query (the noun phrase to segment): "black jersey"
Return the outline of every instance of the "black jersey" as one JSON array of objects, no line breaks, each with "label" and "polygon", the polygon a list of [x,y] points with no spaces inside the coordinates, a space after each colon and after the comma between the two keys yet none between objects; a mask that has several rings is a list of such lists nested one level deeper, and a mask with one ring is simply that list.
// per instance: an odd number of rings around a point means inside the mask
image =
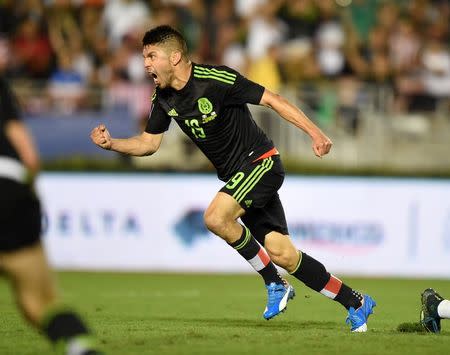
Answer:
[{"label": "black jersey", "polygon": [[247,79],[229,67],[193,64],[190,77],[185,87],[178,91],[171,88],[163,89],[157,88],[152,98],[153,104],[145,131],[149,133],[158,134],[167,130],[173,118],[180,127],[194,142],[214,165],[220,179],[226,181],[242,166],[252,161],[274,147],[273,143],[255,123],[246,104],[259,104],[265,88]]},{"label": "black jersey", "polygon": [[13,158],[18,160],[19,158],[17,153],[7,138],[5,134],[5,129],[6,123],[10,120],[19,119],[20,115],[20,112],[17,100],[16,98],[10,89],[8,83],[0,75],[0,157],[6,157]]}]

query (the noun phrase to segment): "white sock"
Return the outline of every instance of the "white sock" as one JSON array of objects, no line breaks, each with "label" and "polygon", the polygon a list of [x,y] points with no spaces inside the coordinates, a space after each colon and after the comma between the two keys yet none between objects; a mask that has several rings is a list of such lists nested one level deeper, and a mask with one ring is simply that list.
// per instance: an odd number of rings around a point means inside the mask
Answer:
[{"label": "white sock", "polygon": [[72,338],[68,339],[66,347],[66,354],[69,355],[81,355],[88,351],[93,349],[92,344],[92,339],[87,335],[80,335]]},{"label": "white sock", "polygon": [[444,318],[449,319],[450,317],[450,301],[448,300],[443,300],[443,301],[439,303],[437,310],[438,314],[441,318]]}]

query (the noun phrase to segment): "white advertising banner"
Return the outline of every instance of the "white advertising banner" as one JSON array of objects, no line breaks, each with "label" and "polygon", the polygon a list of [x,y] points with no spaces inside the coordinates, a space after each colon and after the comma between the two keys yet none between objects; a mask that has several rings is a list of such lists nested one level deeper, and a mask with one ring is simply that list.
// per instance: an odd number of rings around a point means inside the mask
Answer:
[{"label": "white advertising banner", "polygon": [[[166,271],[181,272],[252,272],[251,267],[221,239],[208,232],[203,223],[203,212],[222,184],[212,175],[136,174],[66,174],[44,173],[38,180],[38,189],[44,208],[44,239],[51,264],[60,269]],[[450,181],[441,180],[322,177],[302,177],[288,176],[280,192],[291,236],[296,246],[324,263],[328,270],[336,274],[369,275],[373,276],[450,277]]]}]

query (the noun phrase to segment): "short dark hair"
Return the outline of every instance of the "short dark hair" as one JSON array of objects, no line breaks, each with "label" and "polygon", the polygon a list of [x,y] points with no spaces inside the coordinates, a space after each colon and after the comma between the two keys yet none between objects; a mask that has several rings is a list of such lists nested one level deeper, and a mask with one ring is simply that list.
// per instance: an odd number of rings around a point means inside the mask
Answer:
[{"label": "short dark hair", "polygon": [[164,44],[168,42],[175,42],[177,47],[181,52],[183,56],[186,56],[188,51],[186,42],[183,36],[175,29],[170,26],[166,25],[162,25],[154,28],[146,32],[143,38],[142,42],[143,46],[149,45],[160,44]]}]

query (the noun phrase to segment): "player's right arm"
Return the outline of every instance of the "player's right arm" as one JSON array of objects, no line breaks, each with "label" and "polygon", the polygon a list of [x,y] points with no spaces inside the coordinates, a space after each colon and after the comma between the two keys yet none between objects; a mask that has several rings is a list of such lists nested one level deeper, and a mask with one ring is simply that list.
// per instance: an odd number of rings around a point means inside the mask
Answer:
[{"label": "player's right arm", "polygon": [[164,133],[155,134],[143,132],[139,135],[122,139],[116,138],[112,138],[108,130],[104,124],[101,124],[92,130],[90,135],[91,139],[95,144],[104,149],[134,156],[148,156],[154,154],[159,149],[162,139]]},{"label": "player's right arm", "polygon": [[100,147],[107,150],[112,150],[117,152],[134,156],[148,156],[153,154],[159,149],[164,133],[169,127],[171,119],[160,106],[156,91],[152,97],[152,105],[148,120],[144,131],[139,135],[122,139],[112,138],[109,132],[104,124],[101,124],[93,129],[90,136],[93,142]]}]

